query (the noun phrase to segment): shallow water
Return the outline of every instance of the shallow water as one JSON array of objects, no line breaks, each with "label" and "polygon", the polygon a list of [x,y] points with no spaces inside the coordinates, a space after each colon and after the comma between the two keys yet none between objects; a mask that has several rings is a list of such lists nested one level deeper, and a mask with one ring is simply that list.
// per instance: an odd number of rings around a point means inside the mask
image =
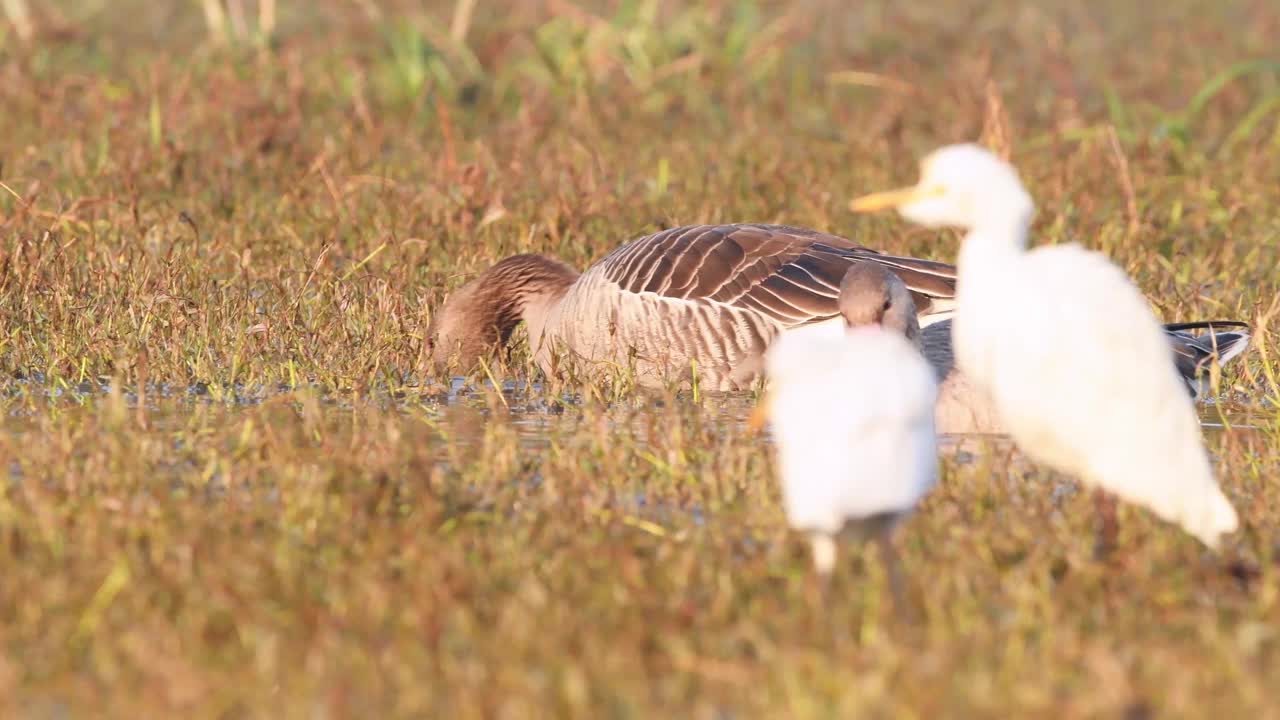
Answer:
[{"label": "shallow water", "polygon": [[[236,386],[218,390],[202,383],[188,386],[161,384],[147,387],[143,396],[133,387],[122,388],[120,396],[131,411],[144,402],[149,417],[161,425],[179,424],[182,417],[198,406],[216,406],[230,411],[258,406],[273,399],[288,398],[302,392],[316,391],[316,399],[330,412],[350,411],[356,403],[370,404],[386,410],[430,409],[440,424],[463,430],[453,436],[460,442],[469,442],[476,420],[485,420],[497,410],[486,401],[487,387],[468,384],[465,377],[453,377],[449,387],[409,388],[394,392],[375,391],[357,399],[350,395],[326,394],[307,386]],[[522,438],[537,446],[552,431],[573,422],[582,399],[574,396],[548,397],[540,384],[512,380],[502,384],[503,405],[500,409]],[[6,432],[22,432],[23,419],[39,415],[39,411],[20,401],[35,398],[56,401],[64,408],[86,405],[111,396],[111,386],[104,381],[62,385],[47,384],[37,377],[0,385],[0,398],[8,398],[9,405],[2,421]],[[1265,430],[1280,419],[1280,401],[1260,397],[1250,402],[1214,400],[1197,405],[1201,424],[1206,432]],[[745,425],[757,401],[750,392],[705,396],[701,403],[703,416],[732,425]],[[641,392],[636,397],[660,407],[671,399]],[[690,402],[688,397],[679,397],[674,402]]]},{"label": "shallow water", "polygon": [[[140,395],[136,388],[122,388],[117,396],[105,381],[52,385],[37,377],[0,385],[0,396],[8,403],[0,423],[0,432],[17,439],[66,418],[73,418],[115,401],[129,415],[146,415],[145,433],[174,434],[189,426],[197,415],[205,432],[243,422],[245,414],[270,402],[299,406],[310,401],[329,422],[340,422],[358,410],[422,419],[434,428],[433,441],[442,455],[446,449],[482,446],[488,426],[497,419],[517,437],[521,451],[544,452],[553,440],[584,431],[584,423],[604,423],[603,432],[626,431],[628,441],[644,442],[640,427],[676,404],[681,412],[693,413],[721,434],[747,433],[746,424],[757,400],[750,392],[704,396],[696,406],[690,398],[641,393],[602,409],[596,404],[590,418],[580,396],[546,396],[540,383],[504,382],[500,398],[485,385],[469,385],[464,377],[454,377],[448,386],[370,392],[362,397],[321,393],[317,388],[277,386],[212,388],[203,384],[189,386],[153,385]],[[1280,421],[1280,405],[1266,397],[1248,402],[1218,400],[1198,405],[1202,427],[1209,438],[1227,432],[1244,438],[1274,432]],[[1002,436],[945,436],[939,440],[942,451],[953,461],[968,465],[992,450],[1007,454],[1010,443]],[[759,442],[767,445],[770,436],[765,432]],[[176,451],[184,441],[180,436],[174,440]]]}]

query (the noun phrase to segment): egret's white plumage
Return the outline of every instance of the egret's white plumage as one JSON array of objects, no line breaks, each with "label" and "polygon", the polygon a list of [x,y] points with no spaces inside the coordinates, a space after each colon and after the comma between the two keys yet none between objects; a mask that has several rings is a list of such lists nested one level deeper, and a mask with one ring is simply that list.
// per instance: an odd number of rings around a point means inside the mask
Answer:
[{"label": "egret's white plumage", "polygon": [[[1124,273],[1103,256],[1072,244],[1025,251],[1033,206],[1014,169],[990,153],[970,144],[937,150],[924,161],[917,186],[854,200],[855,211],[896,206],[905,218],[927,226],[957,226],[967,230],[958,262],[958,298],[953,330],[958,367],[987,392],[1015,442],[1034,459],[1153,510],[1157,515],[1182,527],[1211,547],[1238,525],[1236,513],[1216,483],[1201,437],[1193,404],[1169,354],[1169,342],[1142,295]],[[1075,352],[1081,344],[1094,349],[1091,353]]]},{"label": "egret's white plumage", "polygon": [[911,298],[895,274],[868,263],[851,269],[841,289],[841,310],[850,325],[845,333],[833,334],[828,327],[790,330],[772,344],[766,355],[766,374],[769,384],[765,405],[775,440],[777,464],[789,523],[812,536],[815,565],[823,575],[830,571],[835,555],[833,537],[846,529],[866,533],[890,529],[898,517],[910,511],[936,480],[937,464],[934,411],[937,390],[935,374],[907,334],[918,335]]}]

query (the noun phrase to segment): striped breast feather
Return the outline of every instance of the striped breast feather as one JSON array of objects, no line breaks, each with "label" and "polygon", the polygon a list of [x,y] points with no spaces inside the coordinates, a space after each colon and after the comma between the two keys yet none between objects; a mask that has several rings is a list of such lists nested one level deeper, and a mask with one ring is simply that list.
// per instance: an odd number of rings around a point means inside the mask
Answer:
[{"label": "striped breast feather", "polygon": [[634,240],[602,259],[590,272],[598,272],[625,291],[679,299],[703,299],[760,312],[786,327],[821,321],[836,316],[839,284],[850,264],[867,260],[883,263],[902,277],[914,297],[921,316],[948,311],[954,297],[955,267],[930,261],[884,255],[837,236],[801,228],[759,224],[680,226]]}]

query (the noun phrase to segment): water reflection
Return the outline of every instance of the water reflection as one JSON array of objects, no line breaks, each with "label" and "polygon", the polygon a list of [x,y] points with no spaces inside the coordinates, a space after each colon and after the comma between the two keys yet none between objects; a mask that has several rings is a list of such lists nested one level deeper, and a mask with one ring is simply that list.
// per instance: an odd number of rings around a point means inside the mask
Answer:
[{"label": "water reflection", "polygon": [[[691,414],[725,434],[742,433],[757,400],[751,392],[703,396],[695,406],[690,397],[640,391],[608,407],[596,402],[589,412],[581,396],[568,393],[550,396],[541,383],[517,379],[504,382],[499,397],[487,382],[471,383],[464,377],[454,377],[446,386],[408,387],[391,392],[377,390],[360,396],[325,394],[318,387],[275,385],[212,387],[203,383],[182,386],[163,384],[148,385],[143,393],[132,387],[121,388],[117,397],[131,412],[143,403],[149,430],[164,432],[184,428],[194,412],[203,411],[205,424],[236,423],[245,409],[257,407],[270,400],[299,403],[309,396],[329,418],[351,413],[358,404],[423,417],[434,429],[437,444],[466,448],[482,444],[487,430],[497,418],[515,435],[521,449],[532,453],[545,452],[555,438],[581,432],[585,422],[604,423],[604,432],[624,431],[629,439],[642,444],[655,430],[645,425],[674,407]],[[35,375],[0,386],[0,396],[9,399],[0,427],[9,436],[20,436],[38,426],[43,415],[66,412],[113,397],[111,385],[104,380],[50,384]],[[1268,397],[1248,402],[1220,400],[1198,407],[1206,435],[1262,436],[1280,426],[1280,405]],[[966,465],[994,451],[1005,452],[1010,448],[1007,438],[949,436],[942,438],[939,446],[952,460]],[[762,444],[770,442],[767,433],[759,439]]]}]

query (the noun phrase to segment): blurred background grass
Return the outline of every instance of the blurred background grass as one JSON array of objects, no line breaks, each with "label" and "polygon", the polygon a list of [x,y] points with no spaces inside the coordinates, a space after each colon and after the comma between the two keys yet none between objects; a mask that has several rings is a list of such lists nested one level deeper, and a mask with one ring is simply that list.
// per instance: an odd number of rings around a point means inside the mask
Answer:
[{"label": "blurred background grass", "polygon": [[953,5],[731,2],[515,3],[208,3],[79,3],[31,10],[32,39],[4,36],[3,95],[5,265],[15,272],[3,289],[5,328],[24,328],[0,347],[5,364],[66,377],[131,373],[143,348],[158,348],[148,369],[171,381],[280,382],[285,366],[333,386],[349,386],[384,371],[414,371],[425,312],[448,288],[502,254],[547,250],[581,266],[624,240],[673,223],[776,220],[838,232],[894,252],[953,259],[955,240],[906,229],[891,218],[854,219],[842,209],[849,195],[908,179],[920,154],[944,142],[980,138],[1014,154],[1040,202],[1039,235],[1044,241],[1078,240],[1108,251],[1133,272],[1166,318],[1252,313],[1259,286],[1275,289],[1275,206],[1280,70],[1272,53],[1276,15],[1268,3],[1171,3],[1156,14],[1132,5],[959,3]]},{"label": "blurred background grass", "polygon": [[[0,47],[0,381],[6,407],[0,465],[0,708],[16,716],[623,716],[1160,715],[1272,715],[1277,682],[1280,425],[1274,407],[1280,216],[1280,12],[1272,2],[1169,2],[1157,8],[1102,2],[526,2],[25,2],[7,0]],[[1133,275],[1166,320],[1235,316],[1256,324],[1256,343],[1225,384],[1208,442],[1247,527],[1220,561],[1140,511],[1124,512],[1123,555],[1110,566],[1093,561],[1090,504],[1072,485],[1030,470],[997,445],[947,463],[944,482],[903,534],[919,622],[888,612],[879,575],[852,561],[824,607],[800,546],[788,541],[762,441],[740,431],[749,398],[630,397],[624,388],[544,388],[427,378],[420,351],[431,309],[449,289],[505,254],[546,251],[582,267],[623,241],[661,227],[694,222],[775,221],[832,231],[889,251],[953,261],[958,237],[846,213],[849,196],[912,180],[919,155],[943,143],[976,138],[1011,156],[1038,199],[1037,242],[1075,241],[1106,251]],[[523,381],[528,366],[518,353],[493,379]]]}]

